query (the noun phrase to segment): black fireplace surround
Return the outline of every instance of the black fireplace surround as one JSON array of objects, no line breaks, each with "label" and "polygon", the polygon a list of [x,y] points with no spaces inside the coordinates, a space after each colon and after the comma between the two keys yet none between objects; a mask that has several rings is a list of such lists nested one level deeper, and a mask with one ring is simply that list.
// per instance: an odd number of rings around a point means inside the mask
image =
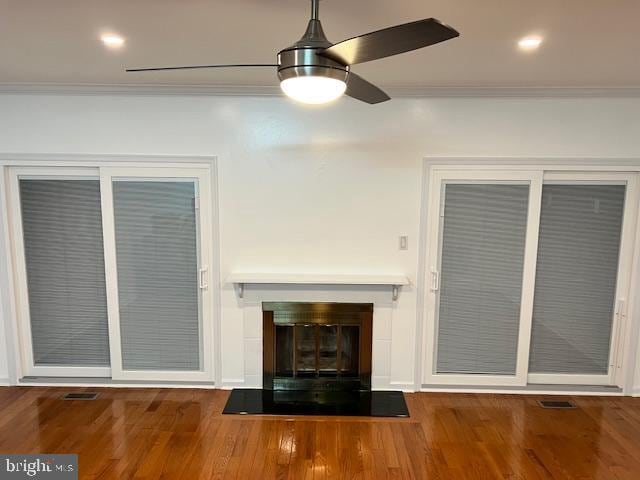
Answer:
[{"label": "black fireplace surround", "polygon": [[332,303],[263,303],[263,388],[268,390],[323,391],[371,391],[372,335],[373,304]]}]

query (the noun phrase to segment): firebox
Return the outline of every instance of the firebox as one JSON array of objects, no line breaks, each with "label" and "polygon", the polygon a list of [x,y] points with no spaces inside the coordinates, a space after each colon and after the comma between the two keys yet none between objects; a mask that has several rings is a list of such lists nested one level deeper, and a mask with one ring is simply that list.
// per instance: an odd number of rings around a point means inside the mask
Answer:
[{"label": "firebox", "polygon": [[373,304],[333,303],[306,303],[282,302],[278,303],[263,303],[263,388],[269,390],[338,391],[371,391],[371,385]]}]

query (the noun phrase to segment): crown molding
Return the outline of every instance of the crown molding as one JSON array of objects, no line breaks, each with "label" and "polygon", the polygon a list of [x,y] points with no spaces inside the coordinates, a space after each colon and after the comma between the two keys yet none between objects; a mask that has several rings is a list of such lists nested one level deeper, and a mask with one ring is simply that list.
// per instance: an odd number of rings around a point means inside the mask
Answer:
[{"label": "crown molding", "polygon": [[390,95],[398,97],[492,97],[496,98],[505,97],[514,97],[587,98],[599,97],[606,98],[621,98],[640,97],[640,87],[401,87],[393,88],[386,89]]},{"label": "crown molding", "polygon": [[[268,97],[281,95],[280,87],[274,85],[270,86],[193,85],[123,84],[83,84],[61,83],[0,83],[0,94],[51,95],[126,95],[149,96],[249,96]],[[631,98],[640,97],[640,86],[636,87],[630,87],[387,87],[383,89],[391,96],[397,98],[478,97],[499,97],[582,98]]]},{"label": "crown molding", "polygon": [[58,83],[0,83],[0,94],[69,95],[127,95],[150,96],[274,96],[282,94],[278,86],[263,86],[189,85],[115,84],[80,84]]}]

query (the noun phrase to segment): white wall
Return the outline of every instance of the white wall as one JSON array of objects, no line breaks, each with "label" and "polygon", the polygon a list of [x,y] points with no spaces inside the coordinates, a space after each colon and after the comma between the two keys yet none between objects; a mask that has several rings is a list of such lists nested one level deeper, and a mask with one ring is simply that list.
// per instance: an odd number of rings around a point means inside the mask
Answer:
[{"label": "white wall", "polygon": [[[13,356],[11,346],[8,342],[6,333],[5,322],[10,316],[8,290],[6,286],[8,278],[7,254],[4,235],[0,234],[0,385],[11,383],[9,371],[9,356]],[[4,225],[6,212],[5,204],[4,183],[2,172],[0,172],[0,225]],[[4,230],[0,227],[0,232]]]},{"label": "white wall", "polygon": [[[481,98],[399,99],[373,107],[347,99],[325,108],[304,108],[278,97],[136,96],[0,95],[0,152],[59,153],[112,153],[190,155],[215,155],[219,157],[221,272],[223,280],[231,270],[248,270],[312,272],[405,273],[416,283],[422,158],[426,156],[538,156],[640,157],[640,99]],[[391,380],[397,383],[413,383],[416,362],[413,342],[416,325],[416,288],[405,288],[393,313],[392,337],[407,340],[395,343],[391,353]],[[242,313],[231,287],[225,287],[222,292],[223,378],[230,381],[243,376],[242,349]],[[398,235],[409,235],[409,251],[398,251]],[[0,370],[7,364],[0,359]],[[640,389],[640,370],[636,381]]]},{"label": "white wall", "polygon": [[4,300],[0,294],[0,314],[3,318],[0,318],[0,385],[3,385],[9,383],[8,361],[7,350],[7,340],[5,335],[4,324],[4,313],[3,315]]},{"label": "white wall", "polygon": [[[637,364],[633,383],[632,392],[633,396],[640,396],[640,355],[636,354],[636,360]],[[636,352],[640,352],[640,341],[639,339]]]}]

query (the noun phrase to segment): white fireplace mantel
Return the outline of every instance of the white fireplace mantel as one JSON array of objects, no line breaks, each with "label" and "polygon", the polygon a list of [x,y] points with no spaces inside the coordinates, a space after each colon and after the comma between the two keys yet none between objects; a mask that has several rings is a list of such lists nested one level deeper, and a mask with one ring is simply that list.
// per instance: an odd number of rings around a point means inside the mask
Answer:
[{"label": "white fireplace mantel", "polygon": [[238,285],[238,294],[241,299],[244,294],[244,284],[296,284],[319,285],[388,285],[392,287],[392,296],[394,301],[397,300],[400,286],[409,285],[410,281],[408,277],[403,275],[394,275],[384,274],[380,275],[342,274],[311,274],[289,273],[261,273],[238,272],[230,274],[227,279],[227,283]]}]

